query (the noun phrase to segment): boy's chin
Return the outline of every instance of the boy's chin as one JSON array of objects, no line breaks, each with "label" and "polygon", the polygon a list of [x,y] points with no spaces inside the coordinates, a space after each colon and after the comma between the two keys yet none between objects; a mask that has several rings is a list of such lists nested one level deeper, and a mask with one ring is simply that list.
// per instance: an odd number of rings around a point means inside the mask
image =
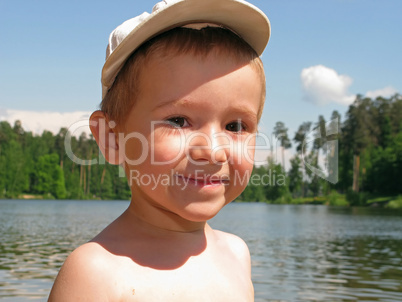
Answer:
[{"label": "boy's chin", "polygon": [[225,202],[218,202],[214,203],[208,202],[204,202],[195,202],[188,205],[182,212],[180,216],[185,219],[192,222],[205,222],[211,219],[216,216],[219,212],[227,203]]}]

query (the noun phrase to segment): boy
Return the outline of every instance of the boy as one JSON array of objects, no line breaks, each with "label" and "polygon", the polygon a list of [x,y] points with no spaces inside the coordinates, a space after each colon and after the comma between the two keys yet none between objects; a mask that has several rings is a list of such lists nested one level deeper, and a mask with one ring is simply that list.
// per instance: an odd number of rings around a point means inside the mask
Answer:
[{"label": "boy", "polygon": [[61,269],[50,294],[49,301],[253,301],[254,294],[251,279],[250,255],[246,244],[238,237],[212,229],[206,222],[241,193],[247,184],[252,169],[255,138],[265,96],[265,79],[260,55],[268,42],[270,31],[269,21],[261,11],[246,2],[238,0],[178,0],[160,2],[154,8],[152,14],[145,14],[125,22],[111,34],[102,75],[103,98],[100,110],[91,115],[91,130],[103,154],[109,162],[123,166],[132,192],[132,200],[127,210],[91,241],[78,248],[69,256]]}]

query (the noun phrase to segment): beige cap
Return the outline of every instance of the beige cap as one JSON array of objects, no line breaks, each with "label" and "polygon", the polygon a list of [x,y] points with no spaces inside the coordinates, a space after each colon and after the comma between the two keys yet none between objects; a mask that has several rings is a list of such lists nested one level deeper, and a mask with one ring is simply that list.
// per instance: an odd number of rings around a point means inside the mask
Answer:
[{"label": "beige cap", "polygon": [[243,0],[166,0],[158,3],[154,6],[151,14],[145,12],[137,17],[128,20],[116,28],[110,35],[106,53],[106,60],[103,67],[101,80],[102,84],[102,99],[104,98],[111,87],[117,75],[127,59],[140,45],[159,34],[173,28],[195,23],[209,23],[216,24],[229,29],[233,31],[249,44],[260,56],[267,45],[270,35],[270,24],[266,15],[259,9],[253,5]]}]

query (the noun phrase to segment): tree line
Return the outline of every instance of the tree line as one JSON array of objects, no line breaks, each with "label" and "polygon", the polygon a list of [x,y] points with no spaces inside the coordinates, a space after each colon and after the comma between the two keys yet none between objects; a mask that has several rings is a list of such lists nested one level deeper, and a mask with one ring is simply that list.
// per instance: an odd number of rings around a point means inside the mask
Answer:
[{"label": "tree line", "polygon": [[3,120],[0,124],[0,198],[20,198],[29,195],[59,199],[129,199],[131,194],[126,179],[119,176],[119,167],[107,163],[102,164],[88,165],[89,160],[99,156],[98,146],[92,136],[88,137],[84,132],[78,138],[74,136],[69,137],[73,154],[80,159],[87,159],[78,164],[67,156],[65,146],[65,138],[69,134],[67,128],[61,128],[56,135],[46,130],[40,135],[34,135],[30,132],[24,131],[20,121],[16,121],[13,126]]},{"label": "tree line", "polygon": [[[353,104],[349,106],[344,118],[337,111],[333,112],[328,121],[321,114],[316,121],[304,121],[292,136],[283,122],[277,122],[273,133],[279,145],[280,154],[275,158],[269,157],[266,164],[255,167],[251,176],[252,180],[238,199],[242,201],[257,201],[286,203],[307,198],[316,198],[325,197],[330,200],[342,195],[346,196],[349,203],[363,205],[367,200],[367,196],[397,196],[402,194],[402,97],[397,94],[389,98],[380,97],[373,99],[358,95]],[[45,130],[40,136],[24,130],[21,122],[17,121],[12,125],[5,121],[0,121],[0,198],[18,198],[29,195],[60,199],[129,199],[131,194],[125,177],[120,177],[122,173],[121,168],[104,162],[94,139],[84,133],[78,137],[70,136],[71,150],[79,158],[88,159],[78,164],[67,156],[64,144],[66,136],[70,134],[67,128],[61,128],[57,135]],[[331,141],[337,142],[337,165],[331,168],[331,161],[323,162],[327,171],[334,172],[336,168],[338,177],[335,183],[325,180],[317,171],[324,168],[319,155],[333,152],[328,147]],[[285,150],[293,147],[295,152],[289,163],[289,167],[285,167]],[[102,164],[88,164],[89,159],[101,159]],[[337,131],[328,131],[332,127]],[[312,170],[309,165],[318,168]]]},{"label": "tree line", "polygon": [[[337,198],[342,203],[341,193],[345,198],[344,203],[355,205],[365,205],[369,199],[376,200],[376,197],[384,197],[383,200],[389,200],[402,195],[402,97],[397,94],[389,98],[380,97],[373,99],[359,95],[349,107],[343,121],[338,111],[333,112],[328,123],[321,114],[315,122],[307,121],[302,123],[292,138],[288,134],[288,130],[282,122],[277,122],[273,132],[277,138],[282,152],[294,145],[296,152],[290,160],[290,167],[285,171],[284,164],[269,158],[267,165],[256,168],[253,173],[261,176],[266,175],[282,175],[285,180],[281,183],[275,182],[268,186],[253,185],[251,181],[241,196],[242,200],[251,200],[287,203],[305,198],[319,200],[319,196],[324,196],[326,201],[333,204],[337,204]],[[331,167],[331,162],[327,163],[326,169],[330,171],[336,168],[339,177],[336,182],[331,183],[304,165],[308,163],[320,170],[319,157],[320,151],[325,154],[329,152],[327,143],[331,141],[337,141],[337,167]],[[310,133],[314,134],[310,144],[306,145]],[[338,131],[328,131],[332,127]]]}]

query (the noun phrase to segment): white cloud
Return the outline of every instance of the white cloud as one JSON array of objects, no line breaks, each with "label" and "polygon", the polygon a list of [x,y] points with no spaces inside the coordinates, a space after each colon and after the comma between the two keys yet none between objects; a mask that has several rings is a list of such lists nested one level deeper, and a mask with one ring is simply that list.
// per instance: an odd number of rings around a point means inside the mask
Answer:
[{"label": "white cloud", "polygon": [[366,94],[366,98],[367,97],[374,99],[381,96],[382,97],[387,98],[399,92],[394,88],[390,86],[387,86],[387,87],[380,89],[372,91],[368,91]]},{"label": "white cloud", "polygon": [[0,121],[8,121],[13,126],[16,120],[22,121],[22,128],[26,131],[31,131],[35,134],[41,135],[44,130],[50,131],[54,134],[57,134],[62,127],[68,128],[73,135],[79,135],[83,132],[90,134],[89,125],[89,117],[91,112],[80,111],[74,112],[64,112],[66,113],[43,111],[29,111],[6,109],[0,109]]},{"label": "white cloud", "polygon": [[317,105],[325,105],[331,103],[335,103],[343,105],[350,105],[355,99],[355,95],[348,94],[348,89],[353,80],[348,75],[339,75],[335,70],[322,65],[316,65],[303,69],[301,73],[301,80],[304,93],[304,99],[307,101]]}]

